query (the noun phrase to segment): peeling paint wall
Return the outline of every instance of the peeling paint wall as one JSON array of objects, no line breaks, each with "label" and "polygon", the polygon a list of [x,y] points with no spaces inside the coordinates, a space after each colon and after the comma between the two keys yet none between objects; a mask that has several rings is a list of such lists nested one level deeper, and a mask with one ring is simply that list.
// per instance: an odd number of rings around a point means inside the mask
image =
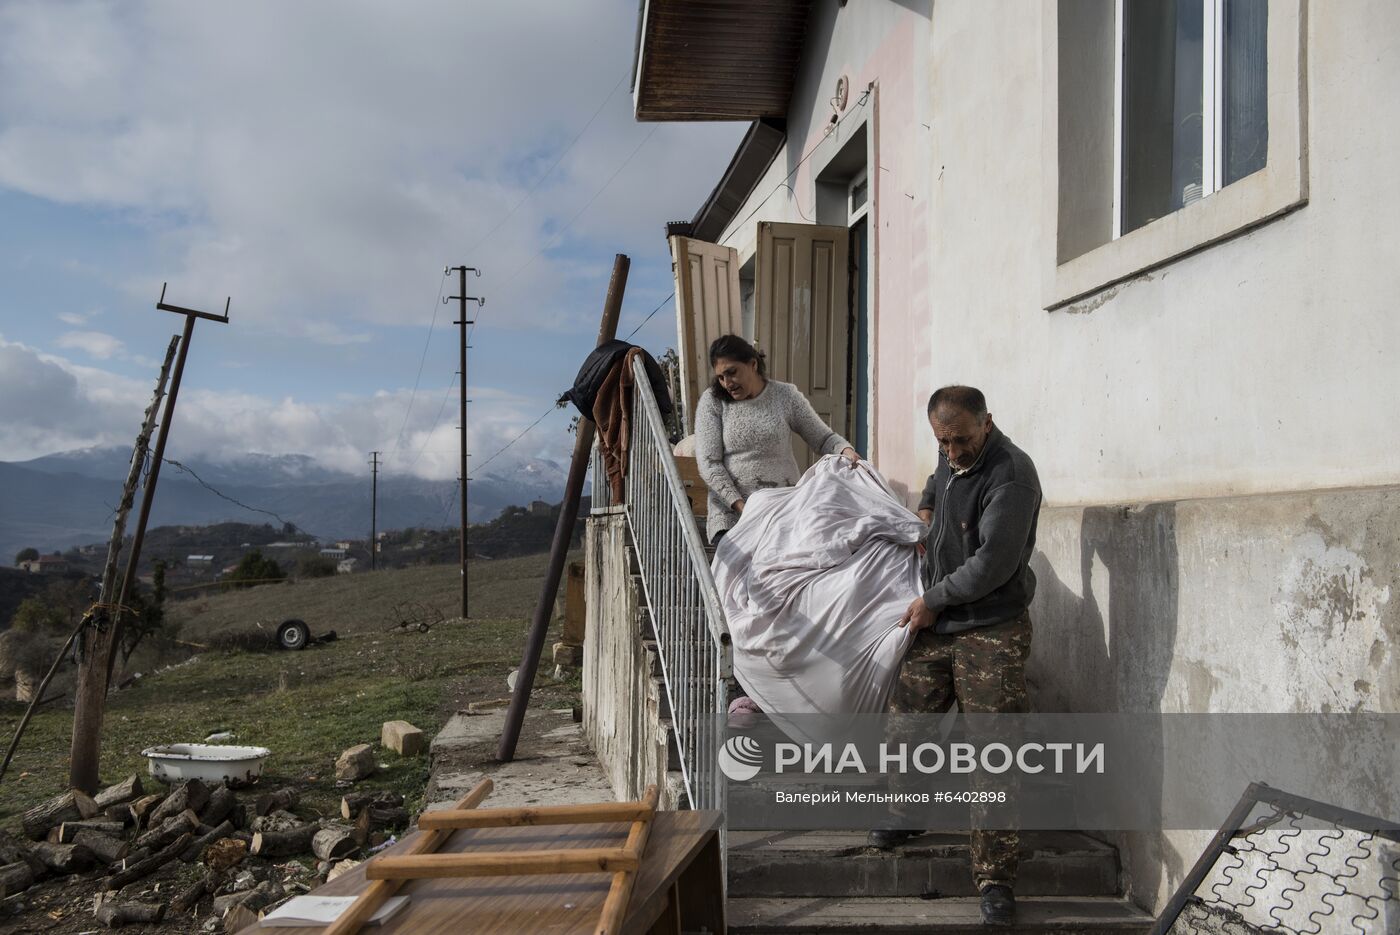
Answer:
[{"label": "peeling paint wall", "polygon": [[[1400,712],[1400,487],[1386,487],[1114,506],[1048,508],[1042,512],[1033,566],[1037,579],[1030,679],[1035,709],[1043,711],[1306,712]],[[1174,832],[1161,835],[1124,835],[1119,844],[1132,895],[1144,905],[1160,908],[1212,836],[1206,832]],[[1345,805],[1351,789],[1288,790]]]},{"label": "peeling paint wall", "polygon": [[619,800],[639,799],[647,786],[655,783],[661,792],[661,808],[677,807],[675,784],[667,781],[667,736],[661,722],[661,701],[642,640],[643,610],[632,574],[625,515],[618,513],[586,519],[585,546],[586,630],[584,642],[583,689],[583,730],[605,770]]}]

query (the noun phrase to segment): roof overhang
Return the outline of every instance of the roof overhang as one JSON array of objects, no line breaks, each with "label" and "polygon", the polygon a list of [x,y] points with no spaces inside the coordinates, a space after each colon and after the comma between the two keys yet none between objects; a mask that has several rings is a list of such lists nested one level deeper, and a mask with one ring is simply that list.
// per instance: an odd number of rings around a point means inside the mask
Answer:
[{"label": "roof overhang", "polygon": [[717,121],[785,118],[806,33],[812,0],[641,0],[634,69],[634,114],[638,121]]}]

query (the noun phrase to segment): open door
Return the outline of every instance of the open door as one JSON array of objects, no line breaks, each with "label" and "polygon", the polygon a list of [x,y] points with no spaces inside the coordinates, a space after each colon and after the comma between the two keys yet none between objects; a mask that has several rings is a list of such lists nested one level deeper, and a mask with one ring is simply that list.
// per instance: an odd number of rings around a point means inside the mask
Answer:
[{"label": "open door", "polygon": [[676,288],[680,368],[684,430],[689,433],[694,431],[694,414],[700,396],[710,381],[708,350],[714,340],[725,334],[744,334],[739,286],[739,262],[735,248],[674,235],[670,240]]},{"label": "open door", "polygon": [[[851,434],[848,422],[849,339],[848,282],[849,230],[842,226],[764,222],[759,225],[756,270],[755,344],[766,353],[769,376],[794,384],[808,397],[817,413],[834,430],[849,438]],[[793,446],[799,467],[805,470],[816,459],[804,441],[793,435]]]}]

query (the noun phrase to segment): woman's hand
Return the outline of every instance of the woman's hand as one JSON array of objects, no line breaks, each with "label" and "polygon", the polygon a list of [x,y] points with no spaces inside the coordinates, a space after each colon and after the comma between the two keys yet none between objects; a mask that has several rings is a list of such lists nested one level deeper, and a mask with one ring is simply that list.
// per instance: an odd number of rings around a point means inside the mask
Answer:
[{"label": "woman's hand", "polygon": [[859,454],[853,447],[848,446],[840,452],[840,456],[848,458],[852,465],[853,466],[859,463],[861,457]]},{"label": "woman's hand", "polygon": [[745,506],[745,499],[741,499],[735,501],[732,505],[732,509],[737,513],[742,514]]}]

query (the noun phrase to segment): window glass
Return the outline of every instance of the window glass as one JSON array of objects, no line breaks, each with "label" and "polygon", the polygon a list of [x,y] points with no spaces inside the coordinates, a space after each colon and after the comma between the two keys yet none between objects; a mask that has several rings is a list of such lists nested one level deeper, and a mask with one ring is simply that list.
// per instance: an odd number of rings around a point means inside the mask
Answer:
[{"label": "window glass", "polygon": [[1203,123],[1203,5],[1201,0],[1133,0],[1124,4],[1123,52],[1122,233],[1127,233],[1200,198],[1203,191],[1202,143]]},{"label": "window glass", "polygon": [[1224,60],[1223,183],[1227,185],[1265,167],[1268,145],[1267,99],[1267,0],[1226,0],[1224,8],[1223,53]]}]

